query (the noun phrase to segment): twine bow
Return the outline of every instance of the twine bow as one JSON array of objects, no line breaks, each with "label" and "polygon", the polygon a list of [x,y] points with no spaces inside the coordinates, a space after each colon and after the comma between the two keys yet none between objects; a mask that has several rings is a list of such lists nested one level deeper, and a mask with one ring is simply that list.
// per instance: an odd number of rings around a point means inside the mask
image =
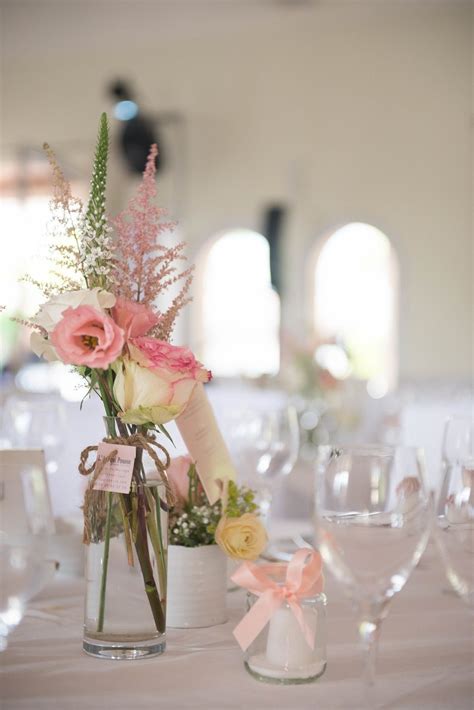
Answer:
[{"label": "twine bow", "polygon": [[[175,501],[174,495],[168,480],[166,470],[170,464],[170,457],[165,447],[158,443],[152,434],[135,433],[129,436],[119,437],[106,437],[102,441],[109,444],[115,444],[139,447],[146,451],[154,463],[159,476],[165,487],[167,501],[169,505],[173,505]],[[78,468],[81,475],[87,476],[92,475],[89,485],[91,490],[107,463],[115,457],[118,452],[116,448],[99,461],[95,460],[90,466],[87,466],[89,455],[94,451],[98,451],[98,445],[86,447],[80,454],[80,462]],[[154,449],[160,450],[165,456],[164,462],[160,459],[157,453]]]},{"label": "twine bow", "polygon": [[272,565],[258,565],[247,562],[243,563],[231,577],[233,582],[259,597],[248,612],[233,631],[234,635],[242,650],[246,650],[270,620],[274,613],[286,602],[295,616],[309,647],[314,650],[315,640],[315,631],[311,629],[305,620],[300,602],[304,598],[310,597],[322,591],[324,583],[322,572],[322,562],[320,554],[311,548],[300,548],[293,556],[288,565],[280,565],[287,570],[284,585],[277,584],[267,573],[276,566]]}]

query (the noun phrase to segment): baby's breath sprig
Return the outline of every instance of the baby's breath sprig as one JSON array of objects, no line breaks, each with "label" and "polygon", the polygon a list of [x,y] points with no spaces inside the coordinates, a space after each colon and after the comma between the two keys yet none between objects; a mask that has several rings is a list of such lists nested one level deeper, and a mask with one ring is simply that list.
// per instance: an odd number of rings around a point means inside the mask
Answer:
[{"label": "baby's breath sprig", "polygon": [[221,506],[219,502],[212,506],[207,503],[203,505],[190,508],[188,512],[183,512],[177,516],[172,515],[170,533],[170,544],[177,545],[188,547],[194,547],[213,544],[215,543],[214,535],[221,516]]},{"label": "baby's breath sprig", "polygon": [[227,517],[237,518],[246,513],[254,513],[258,508],[255,499],[255,493],[250,489],[244,486],[239,486],[233,481],[229,481],[227,506],[223,512],[221,499],[213,505],[210,505],[198,477],[195,465],[191,463],[188,472],[189,483],[187,500],[171,510],[170,517],[170,544],[188,547],[193,547],[215,544],[215,531],[224,512]]}]

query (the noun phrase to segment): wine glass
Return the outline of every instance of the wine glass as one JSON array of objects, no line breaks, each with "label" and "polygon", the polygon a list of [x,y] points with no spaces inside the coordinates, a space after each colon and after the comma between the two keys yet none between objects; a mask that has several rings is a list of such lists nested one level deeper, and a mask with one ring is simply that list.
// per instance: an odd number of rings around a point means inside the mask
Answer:
[{"label": "wine glass", "polygon": [[371,695],[375,679],[375,663],[381,623],[387,614],[390,600],[403,588],[411,572],[421,557],[429,537],[431,516],[430,501],[424,482],[424,466],[422,452],[413,448],[368,445],[345,447],[320,446],[318,450],[316,482],[316,535],[324,561],[353,603],[357,616],[358,633],[366,654],[365,673],[366,694]]},{"label": "wine glass", "polygon": [[474,609],[474,418],[464,417],[453,417],[445,424],[442,449],[442,474],[436,502],[436,538],[446,570],[447,576],[452,586],[461,598]]},{"label": "wine glass", "polygon": [[11,446],[18,448],[39,448],[44,450],[46,461],[46,470],[48,474],[55,473],[58,469],[58,459],[63,443],[65,424],[65,414],[63,402],[55,398],[22,398],[18,396],[14,396],[7,400],[5,411],[5,427]]},{"label": "wine glass", "polygon": [[296,409],[291,405],[286,405],[261,412],[247,412],[245,419],[240,422],[239,428],[242,444],[239,457],[240,467],[244,480],[257,491],[257,500],[262,518],[267,521],[270,512],[274,489],[277,482],[291,473],[298,457],[299,445],[299,429]]},{"label": "wine glass", "polygon": [[7,647],[8,635],[22,619],[27,603],[46,583],[51,562],[47,560],[49,539],[54,529],[45,477],[43,471],[38,466],[19,466],[0,463],[0,571],[1,575],[0,594],[0,652]]}]

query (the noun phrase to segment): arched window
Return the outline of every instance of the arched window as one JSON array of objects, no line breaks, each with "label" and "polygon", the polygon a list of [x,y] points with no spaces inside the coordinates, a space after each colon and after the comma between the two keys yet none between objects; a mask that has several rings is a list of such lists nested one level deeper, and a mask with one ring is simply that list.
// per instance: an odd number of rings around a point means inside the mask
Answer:
[{"label": "arched window", "polygon": [[398,277],[396,256],[389,240],[379,229],[365,223],[350,223],[335,231],[325,242],[318,254],[314,274],[314,326],[319,340],[337,340],[347,348],[350,356],[353,377],[368,380],[368,392],[374,396],[381,396],[395,384],[397,367],[397,345],[396,340],[398,293]]},{"label": "arched window", "polygon": [[276,373],[279,368],[279,332],[280,314],[279,297],[271,286],[268,242],[262,235],[247,229],[235,229],[220,236],[206,251],[202,274],[202,341],[200,349],[203,361],[217,376],[256,376]]}]

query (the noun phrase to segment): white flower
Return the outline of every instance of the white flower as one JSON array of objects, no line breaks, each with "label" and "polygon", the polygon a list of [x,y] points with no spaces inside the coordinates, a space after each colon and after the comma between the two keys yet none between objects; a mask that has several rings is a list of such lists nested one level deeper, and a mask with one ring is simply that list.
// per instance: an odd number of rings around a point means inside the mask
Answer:
[{"label": "white flower", "polygon": [[49,340],[44,337],[37,331],[32,331],[30,338],[30,345],[33,352],[39,357],[44,359],[48,362],[59,360],[59,358],[54,348]]},{"label": "white flower", "polygon": [[116,299],[114,295],[100,288],[97,287],[93,289],[83,289],[75,291],[64,292],[53,297],[46,303],[42,305],[38,313],[32,321],[38,325],[44,328],[48,333],[52,331],[61,318],[63,311],[70,307],[74,308],[84,305],[88,305],[93,307],[100,311],[112,307],[115,303]]}]

